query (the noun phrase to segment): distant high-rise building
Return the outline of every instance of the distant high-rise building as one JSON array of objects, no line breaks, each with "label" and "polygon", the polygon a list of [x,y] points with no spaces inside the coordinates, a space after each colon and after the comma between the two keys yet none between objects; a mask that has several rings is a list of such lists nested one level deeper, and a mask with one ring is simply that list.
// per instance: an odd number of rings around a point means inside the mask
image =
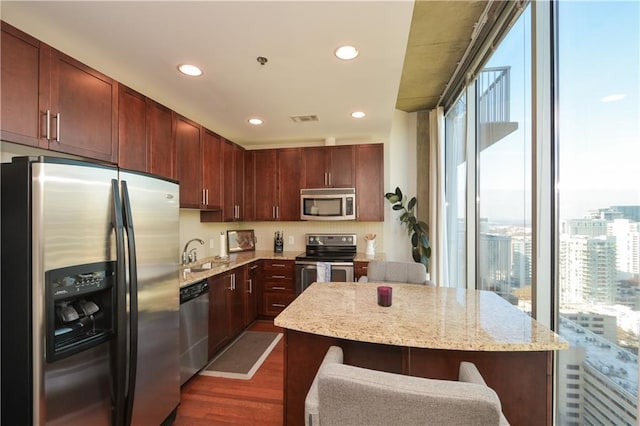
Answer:
[{"label": "distant high-rise building", "polygon": [[503,297],[509,298],[511,294],[511,237],[506,235],[488,234],[484,233],[480,235],[480,246],[479,250],[480,262],[480,271],[481,289],[495,291]]},{"label": "distant high-rise building", "polygon": [[511,241],[512,251],[512,277],[513,281],[519,288],[527,285],[531,285],[532,281],[531,265],[532,253],[532,242],[530,237],[526,236],[513,236]]},{"label": "distant high-rise building", "polygon": [[583,235],[565,235],[560,235],[560,256],[559,269],[561,285],[560,304],[570,304],[586,302],[591,303],[615,303],[616,287],[616,253],[615,236],[603,236],[591,237]]},{"label": "distant high-rise building", "polygon": [[561,232],[571,235],[583,235],[593,237],[604,235],[607,235],[607,220],[598,218],[590,218],[586,219],[572,219],[565,221],[564,232]]},{"label": "distant high-rise building", "polygon": [[[576,322],[569,320],[567,316],[575,316],[561,311],[560,334],[569,341],[570,346],[568,350],[558,351],[558,377],[562,378],[558,383],[558,413],[557,420],[559,425],[598,425],[602,424],[629,425],[637,425],[636,408],[638,393],[638,357],[598,334],[594,333]],[[581,313],[576,316],[588,317],[587,322],[592,326],[597,324],[598,315]],[[604,316],[602,322],[607,322]]]},{"label": "distant high-rise building", "polygon": [[628,205],[626,206],[611,206],[610,209],[622,213],[622,218],[627,219],[631,221],[640,222],[640,205]]},{"label": "distant high-rise building", "polygon": [[639,223],[630,221],[629,219],[616,219],[609,223],[607,229],[607,235],[615,236],[616,240],[617,260],[616,265],[619,272],[631,274],[631,276],[640,274],[640,240]]}]

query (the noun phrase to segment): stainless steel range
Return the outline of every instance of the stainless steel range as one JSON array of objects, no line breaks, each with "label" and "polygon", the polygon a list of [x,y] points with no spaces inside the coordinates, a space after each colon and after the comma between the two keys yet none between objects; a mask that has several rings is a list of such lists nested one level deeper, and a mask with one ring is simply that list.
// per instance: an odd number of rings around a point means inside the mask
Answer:
[{"label": "stainless steel range", "polygon": [[296,294],[299,294],[314,282],[345,282],[354,281],[354,260],[357,249],[356,234],[306,234],[305,238],[306,244],[306,252],[296,257],[296,275],[295,282]]}]

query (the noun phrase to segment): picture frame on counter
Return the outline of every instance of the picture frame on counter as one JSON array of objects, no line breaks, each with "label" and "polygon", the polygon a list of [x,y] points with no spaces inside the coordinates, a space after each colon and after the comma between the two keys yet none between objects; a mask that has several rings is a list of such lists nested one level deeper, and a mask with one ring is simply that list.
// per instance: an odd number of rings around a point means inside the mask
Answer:
[{"label": "picture frame on counter", "polygon": [[240,252],[247,251],[255,251],[255,246],[256,240],[253,228],[252,230],[227,230],[227,243],[228,253]]}]

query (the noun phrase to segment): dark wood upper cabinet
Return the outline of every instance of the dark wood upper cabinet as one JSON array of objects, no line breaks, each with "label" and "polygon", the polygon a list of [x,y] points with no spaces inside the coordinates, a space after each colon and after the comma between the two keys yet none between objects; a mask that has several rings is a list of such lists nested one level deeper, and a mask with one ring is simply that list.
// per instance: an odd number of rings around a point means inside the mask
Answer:
[{"label": "dark wood upper cabinet", "polygon": [[110,78],[92,69],[59,51],[46,47],[44,51],[50,50],[50,104],[48,109],[42,112],[50,111],[51,118],[49,124],[49,149],[115,163],[117,159],[117,118],[118,96],[117,83]]},{"label": "dark wood upper cabinet", "polygon": [[117,82],[72,58],[2,22],[2,139],[12,142],[29,145],[110,162],[117,162],[118,119],[117,115],[118,101]]},{"label": "dark wood upper cabinet", "polygon": [[176,179],[175,154],[173,114],[171,110],[159,104],[139,93],[123,85],[119,85],[118,132],[118,165],[124,168],[146,172],[172,179]]},{"label": "dark wood upper cabinet", "polygon": [[39,90],[41,65],[40,42],[7,24],[2,21],[1,26],[0,72],[1,84],[0,99],[1,110],[0,125],[0,136],[2,140],[38,147],[43,132],[42,126],[44,122],[39,113],[40,109]]},{"label": "dark wood upper cabinet", "polygon": [[244,155],[244,168],[245,172],[244,181],[244,221],[251,221],[256,220],[256,178],[255,153],[256,151],[245,150]]},{"label": "dark wood upper cabinet", "polygon": [[[250,151],[248,156],[254,168],[247,173],[247,177],[252,177],[253,181],[247,183],[246,188],[252,189],[245,192],[245,204],[253,206],[252,214],[252,220],[267,221],[293,221],[300,220],[299,207],[299,197],[301,173],[301,148],[286,148],[284,149],[271,149]],[[251,202],[247,200],[251,194],[253,198]]]},{"label": "dark wood upper cabinet", "polygon": [[119,88],[118,128],[118,165],[123,168],[146,172],[148,171],[147,150],[147,106],[146,97],[121,84]]},{"label": "dark wood upper cabinet", "polygon": [[222,217],[224,221],[237,221],[243,219],[244,211],[243,199],[244,193],[244,149],[230,141],[223,139],[222,144],[222,154],[223,190]]},{"label": "dark wood upper cabinet", "polygon": [[147,99],[147,129],[148,171],[153,174],[173,179],[177,179],[176,151],[175,144],[175,124],[176,114],[170,109],[150,99]]},{"label": "dark wood upper cabinet", "polygon": [[203,134],[202,145],[202,183],[204,190],[204,200],[202,208],[206,210],[220,210],[222,205],[222,183],[221,154],[222,144],[220,136],[210,131],[205,129]]},{"label": "dark wood upper cabinet", "polygon": [[358,221],[384,221],[384,182],[383,144],[366,144],[364,145],[356,145],[356,217]]},{"label": "dark wood upper cabinet", "polygon": [[342,146],[333,146],[311,147],[303,149],[304,179],[303,184],[304,188],[345,187],[355,187],[355,149],[353,145],[344,145]]},{"label": "dark wood upper cabinet", "polygon": [[180,185],[180,206],[184,208],[199,208],[203,202],[204,193],[202,183],[202,174],[200,166],[202,162],[201,153],[201,135],[202,129],[200,125],[180,116],[176,116],[176,146],[178,169],[178,178]]},{"label": "dark wood upper cabinet", "polygon": [[253,151],[255,170],[255,220],[263,221],[276,220],[277,188],[277,150],[273,149],[261,150]]},{"label": "dark wood upper cabinet", "polygon": [[277,219],[281,221],[300,221],[300,194],[302,173],[300,165],[302,161],[302,148],[284,148],[277,151],[277,173],[278,177],[277,182],[278,187],[277,192]]}]

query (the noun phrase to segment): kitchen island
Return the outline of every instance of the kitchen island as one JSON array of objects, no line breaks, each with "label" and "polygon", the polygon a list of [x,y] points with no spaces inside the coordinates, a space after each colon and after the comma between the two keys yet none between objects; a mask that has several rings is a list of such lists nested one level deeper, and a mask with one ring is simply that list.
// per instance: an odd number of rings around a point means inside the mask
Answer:
[{"label": "kitchen island", "polygon": [[304,424],[304,399],[324,355],[331,344],[343,347],[345,363],[368,368],[422,377],[456,380],[459,363],[464,360],[474,362],[487,382],[499,395],[505,416],[513,424],[551,424],[552,371],[553,351],[568,348],[568,343],[550,330],[492,292],[393,283],[392,307],[377,306],[376,283],[314,283],[283,311],[274,321],[275,325],[285,328],[285,387],[284,418],[287,425]]}]

